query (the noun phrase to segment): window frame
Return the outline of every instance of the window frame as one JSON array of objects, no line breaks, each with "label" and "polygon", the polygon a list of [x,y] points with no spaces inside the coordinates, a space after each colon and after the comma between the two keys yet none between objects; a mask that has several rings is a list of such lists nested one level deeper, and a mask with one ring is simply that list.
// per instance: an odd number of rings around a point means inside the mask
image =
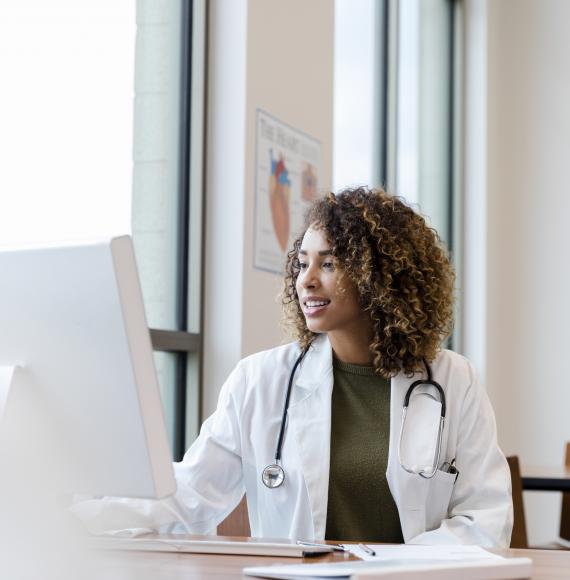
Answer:
[{"label": "window frame", "polygon": [[205,207],[203,158],[205,133],[205,74],[207,31],[207,0],[181,0],[181,29],[179,73],[180,85],[178,121],[177,220],[175,306],[175,329],[149,328],[153,352],[164,352],[176,355],[173,401],[174,415],[172,450],[174,461],[181,460],[187,446],[197,435],[201,418],[203,347],[202,333],[203,323],[204,237]]}]

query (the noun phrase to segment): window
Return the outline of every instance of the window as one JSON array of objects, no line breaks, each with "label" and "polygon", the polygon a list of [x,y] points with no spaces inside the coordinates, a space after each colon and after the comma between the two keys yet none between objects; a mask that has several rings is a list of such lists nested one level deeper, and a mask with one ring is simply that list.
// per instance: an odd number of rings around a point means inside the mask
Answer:
[{"label": "window", "polygon": [[153,0],[142,0],[137,3],[133,188],[133,236],[163,401],[174,459],[180,460],[185,449],[198,432],[199,419],[201,356],[202,223],[203,219],[202,157],[204,93],[204,63],[206,12],[204,1],[170,0],[158,3]]},{"label": "window", "polygon": [[[461,241],[461,168],[460,163],[461,121],[461,71],[462,3],[457,0],[390,0],[388,7],[390,18],[388,34],[394,36],[390,45],[391,86],[395,94],[388,111],[388,152],[387,182],[390,190],[403,196],[412,203],[418,203],[423,214],[429,216],[431,224],[438,232],[451,253],[458,276],[458,287],[461,287],[462,252]],[[456,324],[451,343],[455,349],[460,349],[461,303],[456,307]]]},{"label": "window", "polygon": [[335,190],[354,185],[380,186],[385,184],[385,130],[386,68],[385,59],[387,37],[385,33],[387,0],[335,0],[334,106],[333,184]]},{"label": "window", "polygon": [[[337,189],[351,184],[384,185],[390,192],[403,196],[408,202],[419,205],[422,212],[428,216],[451,252],[461,285],[461,231],[460,160],[461,116],[461,43],[462,3],[458,0],[364,0],[356,6],[349,0],[335,0],[335,75],[334,184]],[[455,349],[459,347],[460,326],[459,306],[453,342]]]}]

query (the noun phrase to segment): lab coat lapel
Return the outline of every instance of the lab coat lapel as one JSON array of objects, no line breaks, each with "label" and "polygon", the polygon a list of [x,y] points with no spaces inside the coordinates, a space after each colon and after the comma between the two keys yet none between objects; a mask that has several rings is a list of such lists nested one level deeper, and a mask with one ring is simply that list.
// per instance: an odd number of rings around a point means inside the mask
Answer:
[{"label": "lab coat lapel", "polygon": [[295,437],[312,513],[315,539],[324,539],[326,523],[330,459],[331,399],[333,384],[332,359],[332,350],[326,335],[321,335],[314,342],[302,363],[292,394],[292,399],[288,415]]}]

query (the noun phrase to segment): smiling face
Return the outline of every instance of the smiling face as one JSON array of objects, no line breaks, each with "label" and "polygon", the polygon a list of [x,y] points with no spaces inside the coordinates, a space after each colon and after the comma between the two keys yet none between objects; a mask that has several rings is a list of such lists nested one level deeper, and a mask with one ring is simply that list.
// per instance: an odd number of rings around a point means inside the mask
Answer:
[{"label": "smiling face", "polygon": [[322,230],[311,227],[305,233],[299,252],[299,272],[296,283],[297,295],[309,330],[316,333],[369,333],[370,319],[361,309],[356,288],[340,268],[332,254],[330,245]]}]

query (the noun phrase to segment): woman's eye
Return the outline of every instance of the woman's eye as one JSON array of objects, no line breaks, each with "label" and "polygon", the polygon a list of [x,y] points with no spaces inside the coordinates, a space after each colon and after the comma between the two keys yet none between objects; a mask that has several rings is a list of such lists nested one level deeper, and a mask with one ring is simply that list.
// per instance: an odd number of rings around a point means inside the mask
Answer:
[{"label": "woman's eye", "polygon": [[303,262],[299,262],[298,265],[299,269],[302,270],[308,269],[306,268],[308,267],[307,263]]},{"label": "woman's eye", "polygon": [[332,270],[334,270],[334,263],[332,262],[324,262],[322,265],[323,269]]}]

